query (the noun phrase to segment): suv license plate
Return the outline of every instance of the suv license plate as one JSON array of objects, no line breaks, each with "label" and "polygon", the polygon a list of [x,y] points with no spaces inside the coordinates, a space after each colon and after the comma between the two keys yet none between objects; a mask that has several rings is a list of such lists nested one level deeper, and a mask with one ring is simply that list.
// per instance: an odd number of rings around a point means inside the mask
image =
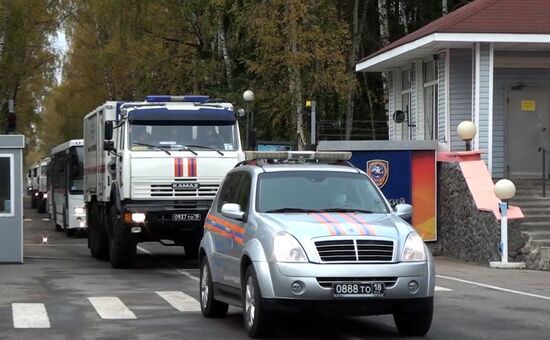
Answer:
[{"label": "suv license plate", "polygon": [[381,282],[359,283],[361,282],[337,282],[332,284],[332,293],[333,297],[341,298],[350,297],[385,297],[385,283]]},{"label": "suv license plate", "polygon": [[174,213],[176,214],[172,214],[172,221],[178,222],[179,221],[200,221],[201,219],[201,214],[199,213]]}]

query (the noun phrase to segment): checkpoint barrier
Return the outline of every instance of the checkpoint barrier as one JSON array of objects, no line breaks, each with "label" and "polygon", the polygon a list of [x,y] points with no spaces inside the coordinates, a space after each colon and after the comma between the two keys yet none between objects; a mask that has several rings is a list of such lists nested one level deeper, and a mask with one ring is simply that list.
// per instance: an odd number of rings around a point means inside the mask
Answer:
[{"label": "checkpoint barrier", "polygon": [[410,222],[425,241],[437,241],[437,165],[436,161],[437,141],[351,141],[320,141],[317,150],[322,151],[352,151],[350,162],[358,168],[366,172],[380,188],[392,206],[404,203],[411,204],[413,208],[413,214]]},{"label": "checkpoint barrier", "polygon": [[23,203],[22,199],[23,191],[22,178],[23,180],[22,155],[22,151],[25,145],[24,136],[20,135],[0,135],[0,263],[23,263]]}]

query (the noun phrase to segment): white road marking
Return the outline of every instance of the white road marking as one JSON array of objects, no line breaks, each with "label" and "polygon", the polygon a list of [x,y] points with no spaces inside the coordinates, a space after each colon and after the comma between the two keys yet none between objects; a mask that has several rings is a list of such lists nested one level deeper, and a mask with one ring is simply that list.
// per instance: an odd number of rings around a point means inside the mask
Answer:
[{"label": "white road marking", "polygon": [[134,313],[117,297],[88,297],[88,299],[102,319],[137,319]]},{"label": "white road marking", "polygon": [[199,279],[199,278],[194,275],[183,269],[176,269],[177,272],[197,282],[201,281]]},{"label": "white road marking", "polygon": [[486,288],[504,292],[515,294],[532,297],[546,300],[550,300],[550,297],[541,295],[524,292],[495,286],[472,281],[462,279],[446,276],[440,275],[436,275],[436,277],[444,279],[451,280],[463,283],[470,284]]},{"label": "white road marking", "polygon": [[13,303],[12,308],[13,322],[14,328],[49,328],[51,327],[47,312],[44,304],[40,303]]},{"label": "white road marking", "polygon": [[42,218],[42,221],[47,221],[45,222],[52,221],[48,218]]},{"label": "white road marking", "polygon": [[199,302],[190,296],[182,292],[176,291],[157,291],[156,293],[165,300],[176,309],[181,312],[195,312],[201,310]]},{"label": "white road marking", "polygon": [[438,286],[435,286],[435,291],[441,291],[443,292],[452,291],[452,289],[442,287]]},{"label": "white road marking", "polygon": [[[45,246],[49,247],[87,247],[87,244],[53,244],[49,243]],[[31,244],[27,243],[23,245],[26,246],[44,246],[43,244]]]},{"label": "white road marking", "polygon": [[153,256],[154,256],[153,254],[144,248],[138,245],[137,248],[139,250],[148,255]]},{"label": "white road marking", "polygon": [[22,220],[26,222],[28,222],[33,220],[30,218],[26,218]]},{"label": "white road marking", "polygon": [[[177,272],[197,282],[199,282],[199,278],[198,278],[190,273],[183,269],[174,268]],[[155,255],[146,249],[140,246],[137,246],[137,249],[144,253],[153,257],[155,256]],[[170,263],[166,262],[167,263],[170,265],[172,265]]]}]

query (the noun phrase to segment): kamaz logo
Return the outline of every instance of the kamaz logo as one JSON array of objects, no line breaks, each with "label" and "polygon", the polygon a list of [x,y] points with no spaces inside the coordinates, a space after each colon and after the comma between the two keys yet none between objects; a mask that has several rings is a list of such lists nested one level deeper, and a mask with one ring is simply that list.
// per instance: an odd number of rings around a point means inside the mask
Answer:
[{"label": "kamaz logo", "polygon": [[200,186],[200,184],[196,182],[178,182],[176,183],[172,183],[172,189],[198,189]]}]

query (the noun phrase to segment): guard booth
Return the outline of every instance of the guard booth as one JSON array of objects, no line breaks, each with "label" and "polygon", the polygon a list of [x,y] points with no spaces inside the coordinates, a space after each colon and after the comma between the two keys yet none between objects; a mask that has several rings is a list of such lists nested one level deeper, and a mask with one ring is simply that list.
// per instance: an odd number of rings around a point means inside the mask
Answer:
[{"label": "guard booth", "polygon": [[409,221],[415,228],[424,241],[437,241],[437,176],[436,161],[437,141],[430,140],[412,141],[375,141],[346,140],[342,141],[319,141],[318,151],[351,151],[352,155],[350,162],[358,168],[366,172],[373,181],[381,190],[392,206],[405,203],[413,205],[413,215]]},{"label": "guard booth", "polygon": [[23,189],[22,182],[23,176],[22,155],[22,151],[24,147],[24,136],[20,135],[0,135],[0,263],[23,263]]}]

